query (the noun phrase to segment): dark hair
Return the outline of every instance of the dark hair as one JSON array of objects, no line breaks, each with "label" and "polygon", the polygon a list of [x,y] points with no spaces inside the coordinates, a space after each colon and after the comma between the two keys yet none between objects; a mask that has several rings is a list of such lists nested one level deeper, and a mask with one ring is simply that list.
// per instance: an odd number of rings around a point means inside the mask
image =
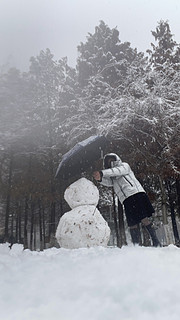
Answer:
[{"label": "dark hair", "polygon": [[106,157],[105,155],[104,162],[104,168],[106,169],[111,168],[111,161],[116,161],[116,157],[113,155],[107,155]]}]

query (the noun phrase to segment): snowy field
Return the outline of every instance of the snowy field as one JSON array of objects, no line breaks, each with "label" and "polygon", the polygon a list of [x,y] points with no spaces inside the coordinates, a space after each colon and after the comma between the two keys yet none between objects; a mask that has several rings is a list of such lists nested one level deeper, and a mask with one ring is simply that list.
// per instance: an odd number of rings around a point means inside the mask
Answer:
[{"label": "snowy field", "polygon": [[121,249],[117,248],[107,248],[99,247],[87,249],[61,249],[53,248],[40,252],[25,251],[21,245],[14,245],[10,251],[7,244],[0,244],[0,320],[125,320],[180,320],[180,249],[172,245],[162,248],[128,246]]}]

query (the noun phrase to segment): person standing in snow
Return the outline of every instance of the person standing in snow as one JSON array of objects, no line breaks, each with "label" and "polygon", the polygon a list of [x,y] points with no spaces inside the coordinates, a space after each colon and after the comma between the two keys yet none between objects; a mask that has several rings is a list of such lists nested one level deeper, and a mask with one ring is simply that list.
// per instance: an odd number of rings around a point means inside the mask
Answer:
[{"label": "person standing in snow", "polygon": [[140,222],[145,226],[152,240],[153,246],[157,247],[161,245],[157,237],[152,223],[147,217],[151,217],[154,212],[154,208],[153,208],[149,199],[145,191],[140,183],[136,178],[128,163],[122,162],[118,155],[114,153],[110,153],[104,156],[104,170],[94,172],[93,176],[95,180],[100,182],[103,186],[113,187],[115,192],[118,197],[120,202],[124,205],[127,222],[128,226],[130,230],[131,237],[134,244],[141,244],[141,237],[139,227]]}]

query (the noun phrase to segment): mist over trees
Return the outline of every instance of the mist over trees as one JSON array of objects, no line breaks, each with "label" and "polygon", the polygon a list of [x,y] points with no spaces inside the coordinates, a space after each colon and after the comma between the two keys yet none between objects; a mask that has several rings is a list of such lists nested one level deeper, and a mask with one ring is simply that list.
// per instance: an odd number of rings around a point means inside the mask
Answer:
[{"label": "mist over trees", "polygon": [[[172,228],[174,238],[167,241],[179,244],[178,226],[180,215],[180,99],[180,46],[174,39],[167,21],[160,21],[152,33],[154,40],[145,54],[132,48],[129,42],[121,42],[118,28],[111,29],[101,20],[93,34],[88,34],[86,42],[81,44],[77,47],[78,53],[76,68],[69,67],[67,58],[62,58],[56,62],[49,48],[40,52],[37,57],[31,57],[29,72],[23,73],[16,69],[11,69],[0,75],[0,218],[0,238],[1,242],[7,241],[11,243],[18,242],[24,244],[25,248],[42,249],[50,245],[55,245],[54,235],[60,216],[68,209],[63,199],[63,193],[70,181],[64,182],[55,180],[55,173],[62,156],[66,152],[78,142],[95,134],[104,134],[109,140],[112,146],[107,151],[117,152],[123,160],[128,162],[144,186],[156,209],[156,221],[164,223],[167,239]],[[102,188],[100,205],[107,220],[109,219],[107,208],[112,200],[108,190]],[[116,228],[117,244],[122,245],[123,240],[119,238],[118,222],[122,220],[122,212],[118,212],[114,214],[114,222],[109,221],[113,232]]]}]

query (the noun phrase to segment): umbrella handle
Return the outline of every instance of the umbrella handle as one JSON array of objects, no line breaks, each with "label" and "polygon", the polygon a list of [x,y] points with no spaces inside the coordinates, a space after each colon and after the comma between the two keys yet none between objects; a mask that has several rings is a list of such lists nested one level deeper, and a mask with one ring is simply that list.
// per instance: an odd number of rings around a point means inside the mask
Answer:
[{"label": "umbrella handle", "polygon": [[95,205],[95,209],[92,215],[94,215],[96,210],[96,206]]},{"label": "umbrella handle", "polygon": [[103,151],[100,146],[101,155],[101,159],[103,159]]}]

